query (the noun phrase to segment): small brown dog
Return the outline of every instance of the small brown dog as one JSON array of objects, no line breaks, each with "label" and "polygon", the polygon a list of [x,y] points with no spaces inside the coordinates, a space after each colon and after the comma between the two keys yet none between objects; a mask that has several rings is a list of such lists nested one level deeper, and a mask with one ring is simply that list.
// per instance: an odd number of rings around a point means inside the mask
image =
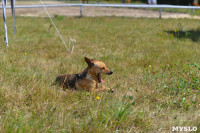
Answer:
[{"label": "small brown dog", "polygon": [[105,91],[109,91],[111,89],[102,86],[100,87],[99,88],[98,83],[104,83],[104,82],[101,77],[101,73],[103,73],[109,75],[113,74],[113,72],[109,70],[103,62],[92,59],[85,57],[85,60],[88,65],[87,68],[80,73],[78,74],[74,74],[66,75],[64,74],[57,76],[56,81],[56,83],[58,83],[64,88],[72,89],[77,90],[85,90],[91,92]]}]

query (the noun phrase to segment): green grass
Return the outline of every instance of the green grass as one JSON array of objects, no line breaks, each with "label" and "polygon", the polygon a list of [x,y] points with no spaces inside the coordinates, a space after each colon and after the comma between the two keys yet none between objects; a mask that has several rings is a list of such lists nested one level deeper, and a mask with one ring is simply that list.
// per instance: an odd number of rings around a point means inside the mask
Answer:
[{"label": "green grass", "polygon": [[[49,18],[40,18],[16,17],[16,35],[12,35],[12,19],[8,16],[9,44],[9,49],[4,46],[4,28],[0,29],[0,114],[0,132],[89,132],[170,132],[172,126],[196,126],[200,129],[200,119],[199,115],[200,105],[200,44],[200,25],[199,20],[181,19],[159,19],[102,17],[92,18],[77,18],[63,17],[55,16],[54,21],[67,43],[70,36],[77,41],[73,54],[68,53],[58,36],[54,28],[48,30],[50,23]],[[116,91],[113,93],[92,93],[68,90],[64,91],[58,86],[50,86],[57,75],[63,73],[76,73],[81,71],[87,66],[83,59],[85,56],[105,62],[110,69],[114,71],[114,74],[110,76],[103,76],[106,85]],[[1,18],[0,23],[3,28],[3,22]],[[95,97],[100,96],[99,100]]]}]

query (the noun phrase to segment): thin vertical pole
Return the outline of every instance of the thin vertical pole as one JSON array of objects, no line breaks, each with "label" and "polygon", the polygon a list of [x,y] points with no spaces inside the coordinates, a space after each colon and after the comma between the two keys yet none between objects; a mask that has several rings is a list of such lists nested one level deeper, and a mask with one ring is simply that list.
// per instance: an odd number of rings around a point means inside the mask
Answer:
[{"label": "thin vertical pole", "polygon": [[13,22],[13,34],[15,34],[15,0],[11,0],[11,6],[12,10]]},{"label": "thin vertical pole", "polygon": [[161,20],[162,16],[162,8],[160,8],[159,13],[159,17]]},{"label": "thin vertical pole", "polygon": [[7,30],[6,17],[6,6],[7,0],[2,0],[3,14],[4,23],[5,35],[5,41],[7,48],[8,46],[8,41]]},{"label": "thin vertical pole", "polygon": [[83,17],[83,6],[80,6],[80,17]]}]

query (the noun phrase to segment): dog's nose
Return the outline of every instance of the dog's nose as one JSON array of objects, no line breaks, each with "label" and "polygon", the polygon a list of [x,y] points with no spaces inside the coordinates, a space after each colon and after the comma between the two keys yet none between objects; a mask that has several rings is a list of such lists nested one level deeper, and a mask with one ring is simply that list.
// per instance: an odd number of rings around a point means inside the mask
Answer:
[{"label": "dog's nose", "polygon": [[109,75],[113,74],[113,71],[110,71]]}]

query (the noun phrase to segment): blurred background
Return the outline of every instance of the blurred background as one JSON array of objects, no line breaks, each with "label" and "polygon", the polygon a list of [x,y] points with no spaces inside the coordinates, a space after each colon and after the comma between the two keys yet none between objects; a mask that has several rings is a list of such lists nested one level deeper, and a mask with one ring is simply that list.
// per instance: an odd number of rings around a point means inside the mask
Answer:
[{"label": "blurred background", "polygon": [[[67,7],[49,7],[47,8],[50,13],[50,15],[55,17],[72,16],[77,16],[75,17],[84,16],[94,17],[99,16],[108,16],[129,17],[135,17],[156,18],[161,18],[161,14],[163,18],[199,18],[200,10],[190,9],[166,8],[162,8],[162,13],[161,13],[159,8],[133,8],[125,7],[121,8],[105,7],[85,7],[81,8],[77,6],[69,6]],[[159,4],[166,5],[172,5],[199,6],[199,4],[200,0],[42,0],[44,4],[52,5],[61,4],[68,4],[72,3],[73,4],[80,3],[87,4],[87,3],[91,4],[95,4],[99,3],[104,4],[122,4],[122,3],[127,5],[131,4],[144,5],[161,5]],[[47,15],[46,14],[43,8],[16,8],[16,15],[19,16],[44,17]],[[17,0],[15,5],[41,5],[41,4],[40,0]],[[11,15],[11,10],[7,10],[7,16]],[[8,5],[10,5],[10,0],[8,0]],[[0,10],[0,15],[2,15],[2,10]]]},{"label": "blurred background", "polygon": [[[199,3],[199,1],[197,0],[42,0],[45,1],[56,1],[71,2],[95,2],[110,3],[135,3],[140,4],[138,3],[143,4],[163,4],[178,5],[195,5]],[[40,1],[38,0],[16,0],[19,1]]]}]

